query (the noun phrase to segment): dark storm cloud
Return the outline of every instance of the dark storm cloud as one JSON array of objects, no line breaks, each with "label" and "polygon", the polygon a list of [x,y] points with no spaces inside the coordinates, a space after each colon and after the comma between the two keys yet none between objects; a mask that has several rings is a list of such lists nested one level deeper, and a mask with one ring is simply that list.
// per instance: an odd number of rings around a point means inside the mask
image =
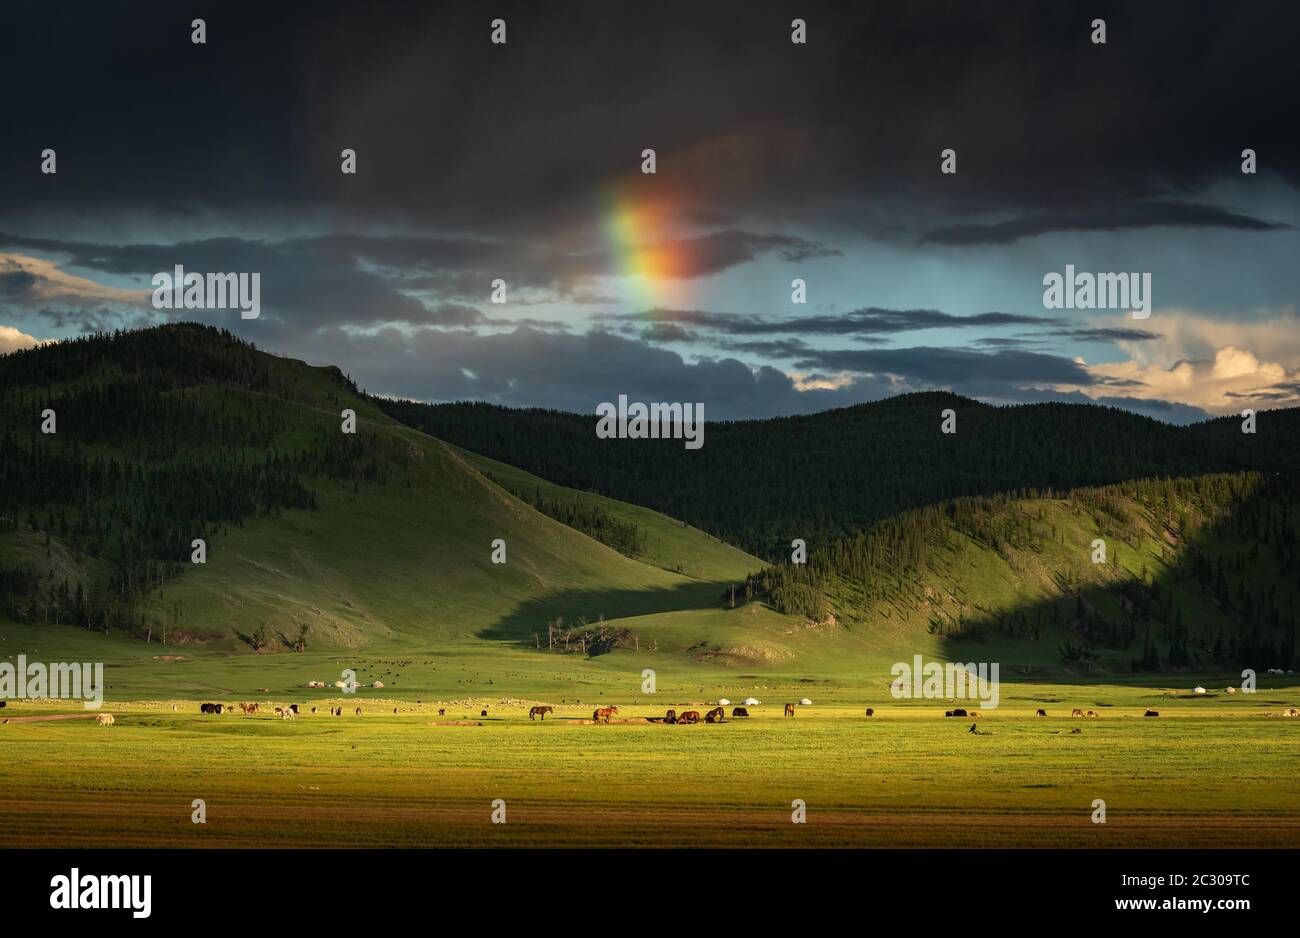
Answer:
[{"label": "dark storm cloud", "polygon": [[695,334],[678,325],[670,323],[657,323],[643,329],[640,334],[643,341],[664,343],[677,342],[693,342],[696,338]]},{"label": "dark storm cloud", "polygon": [[[601,297],[582,292],[592,277],[613,275],[619,264],[611,252],[562,252],[519,243],[423,236],[375,237],[336,234],[272,241],[225,237],[166,244],[105,244],[0,233],[0,246],[66,256],[68,265],[115,275],[146,279],[180,264],[190,271],[238,271],[262,273],[264,306],[274,315],[298,317],[306,327],[335,323],[436,323],[448,316],[447,310],[430,310],[423,299],[461,304],[488,299],[494,279],[503,278],[511,290],[523,288],[574,302],[598,302]],[[677,278],[707,276],[770,254],[789,260],[833,254],[833,249],[798,237],[728,231],[668,243],[667,251],[690,259],[673,270]],[[0,286],[12,292],[33,285],[30,274],[14,275]],[[529,302],[529,295],[514,294],[513,302]]]},{"label": "dark storm cloud", "polygon": [[1142,201],[1097,209],[1085,209],[1033,214],[993,224],[972,224],[944,227],[927,232],[919,239],[920,243],[956,246],[1009,244],[1023,238],[1055,232],[1076,231],[1115,231],[1159,227],[1223,228],[1245,231],[1289,230],[1290,225],[1270,222],[1207,205],[1160,201]]},{"label": "dark storm cloud", "polygon": [[28,270],[0,270],[0,297],[19,297],[31,293],[37,285],[41,282],[42,278]]},{"label": "dark storm cloud", "polygon": [[929,387],[945,387],[975,396],[995,396],[1008,390],[1034,384],[1060,384],[1091,386],[1096,380],[1080,363],[1061,357],[1019,350],[1002,350],[987,352],[948,348],[914,347],[895,349],[858,350],[812,350],[794,363],[797,368],[896,376]]},{"label": "dark storm cloud", "polygon": [[[332,329],[315,334],[305,349],[295,344],[296,354],[321,363],[347,359],[351,375],[368,391],[434,401],[473,399],[518,406],[540,406],[590,414],[599,402],[615,400],[620,393],[644,401],[704,402],[710,420],[803,413],[870,401],[911,390],[944,389],[999,402],[1068,401],[1087,403],[1092,399],[1076,391],[1060,392],[1034,385],[1054,381],[1078,385],[1095,383],[1080,366],[1067,360],[1015,352],[982,353],[942,349],[902,349],[847,362],[832,355],[827,370],[812,372],[808,380],[827,381],[826,374],[838,374],[837,387],[798,389],[791,377],[772,367],[751,367],[731,357],[688,362],[680,354],[599,330],[583,334],[547,334],[523,326],[511,332],[488,335],[418,330],[413,334],[388,328],[364,337]],[[1161,401],[1108,396],[1099,401],[1176,422],[1204,419],[1205,413],[1198,408]],[[858,374],[844,376],[845,365]]]},{"label": "dark storm cloud", "polygon": [[[830,207],[848,216],[884,195],[905,204],[942,198],[950,216],[1013,213],[1023,221],[946,238],[1005,238],[1078,225],[1080,209],[1158,200],[1185,225],[1234,225],[1212,210],[1174,207],[1178,199],[1221,179],[1237,178],[1240,149],[1257,148],[1262,172],[1298,183],[1297,123],[1278,118],[1300,93],[1293,47],[1299,13],[1293,3],[1065,2],[946,3],[721,2],[691,5],[498,2],[488,14],[479,3],[228,2],[207,13],[208,44],[189,43],[189,19],[166,0],[141,0],[130,5],[84,4],[69,14],[45,3],[9,5],[4,28],[11,41],[0,65],[7,77],[5,145],[0,151],[0,205],[12,209],[119,206],[181,216],[212,205],[273,217],[286,208],[326,205],[342,216],[478,231],[540,230],[581,203],[588,214],[630,177],[649,191],[675,193],[713,222],[739,217],[826,217]],[[960,174],[939,180],[939,150],[957,149]],[[808,20],[808,45],[791,45],[788,24],[794,14]],[[39,153],[47,146],[58,149],[59,174],[40,176]],[[658,176],[639,177],[640,152],[649,146],[658,153]],[[488,42],[492,15],[508,21],[508,45]],[[339,151],[357,150],[359,174],[339,173]],[[1107,45],[1088,41],[1094,17],[1108,21]]]},{"label": "dark storm cloud", "polygon": [[863,337],[886,336],[925,329],[991,327],[1014,325],[1050,325],[1059,322],[1054,318],[997,312],[960,316],[929,309],[899,310],[868,307],[834,315],[770,318],[747,314],[734,314],[695,310],[654,309],[645,313],[608,315],[601,318],[613,321],[636,321],[647,317],[709,330],[728,335],[741,336],[793,333],[812,335]]},{"label": "dark storm cloud", "polygon": [[1088,341],[1104,341],[1108,342],[1129,341],[1148,341],[1160,338],[1159,334],[1144,330],[1122,327],[1100,327],[1098,328],[1084,328],[1052,330],[1044,334],[1049,336],[1067,338]]}]

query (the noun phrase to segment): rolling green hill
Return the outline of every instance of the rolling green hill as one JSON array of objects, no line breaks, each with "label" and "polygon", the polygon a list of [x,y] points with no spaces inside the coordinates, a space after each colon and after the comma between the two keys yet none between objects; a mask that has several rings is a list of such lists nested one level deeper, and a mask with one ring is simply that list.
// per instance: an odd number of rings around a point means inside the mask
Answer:
[{"label": "rolling green hill", "polygon": [[[493,459],[504,461],[560,485],[648,507],[683,521],[771,562],[787,557],[791,539],[800,538],[811,548],[822,548],[901,512],[967,496],[1059,492],[1141,479],[1251,470],[1277,472],[1300,470],[1300,407],[1258,413],[1256,433],[1242,434],[1239,418],[1223,418],[1187,427],[1174,426],[1114,408],[1095,405],[1045,404],[996,407],[948,393],[924,392],[808,415],[760,420],[707,422],[703,448],[687,451],[679,440],[598,439],[595,416],[471,403],[432,405],[376,398],[374,402],[389,415],[438,438]],[[941,413],[951,408],[955,415],[955,433],[943,433]]]},{"label": "rolling green hill", "polygon": [[[769,566],[725,540],[647,507],[528,471],[549,435],[575,447],[567,465],[612,458],[611,487],[627,482],[634,467],[572,436],[573,415],[399,406],[363,396],[340,370],[274,357],[209,327],[181,325],[67,342],[0,358],[0,605],[2,650],[107,643],[133,687],[176,688],[153,662],[184,657],[192,687],[219,688],[319,677],[349,663],[392,682],[397,693],[485,687],[507,677],[515,689],[626,681],[648,662],[701,693],[727,672],[766,687],[874,679],[913,655],[999,661],[1021,673],[1088,676],[1168,669],[1294,666],[1297,589],[1294,476],[1277,471],[1295,447],[1279,440],[1295,413],[1261,414],[1260,435],[1244,440],[1229,421],[1175,429],[1105,408],[990,408],[950,396],[924,395],[813,417],[710,427],[708,448],[725,450],[683,487],[681,506],[712,504],[696,523],[744,518],[730,534],[734,543],[769,543],[767,532],[809,533],[807,566],[789,564],[787,535]],[[442,441],[396,419],[463,432],[467,413],[484,422],[478,437],[516,440],[518,465]],[[670,490],[680,459],[651,444],[646,468],[634,469],[648,504]],[[960,408],[958,435],[935,439],[939,404]],[[206,540],[206,564],[189,563],[194,538]],[[57,433],[39,432],[46,410],[57,416]],[[356,434],[341,432],[345,410],[356,412]],[[1092,562],[1096,539],[1107,542],[1106,562]],[[1103,487],[1071,482],[1114,478]]]},{"label": "rolling green hill", "polygon": [[[312,649],[359,649],[474,641],[547,644],[549,624],[576,649],[600,640],[573,631],[585,620],[615,619],[674,611],[720,609],[724,584],[761,567],[756,559],[647,510],[601,500],[601,511],[641,528],[643,559],[632,559],[541,513],[490,480],[464,454],[384,416],[337,371],[267,355],[214,330],[185,325],[62,344],[0,358],[4,499],[0,548],[4,611],[15,621],[57,630],[69,624],[95,632],[212,651],[290,651],[302,637]],[[207,539],[207,563],[188,564],[194,537]],[[48,408],[57,414],[57,433],[40,434],[40,413]],[[484,463],[515,487],[542,483]],[[344,434],[340,413],[350,407],[358,416],[357,434]],[[493,563],[494,541],[504,541],[505,563]],[[558,489],[547,487],[548,497],[575,501]]]}]

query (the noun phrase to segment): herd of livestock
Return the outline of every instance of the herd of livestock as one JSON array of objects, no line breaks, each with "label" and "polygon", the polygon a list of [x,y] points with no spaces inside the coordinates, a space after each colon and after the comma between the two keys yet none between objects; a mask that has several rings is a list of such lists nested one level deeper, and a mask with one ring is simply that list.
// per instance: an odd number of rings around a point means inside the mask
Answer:
[{"label": "herd of livestock", "polygon": [[[649,718],[648,722],[671,724],[724,723],[727,716],[724,706],[717,706],[701,715],[700,711],[668,709],[663,718]],[[263,711],[258,703],[227,704],[206,702],[200,705],[200,713],[218,715],[239,712],[245,715],[255,715]],[[301,713],[298,703],[281,706],[268,706],[268,711],[283,720],[293,720]],[[590,723],[608,725],[619,710],[616,705],[594,709]],[[529,710],[529,720],[544,720],[548,714],[555,715],[553,706],[538,705]],[[944,712],[945,717],[959,717],[980,718],[980,711],[955,708]],[[1075,708],[1070,715],[1076,718],[1095,718],[1101,715],[1095,711]],[[731,710],[731,719],[742,719],[750,717],[747,707],[737,706]],[[1287,717],[1300,717],[1300,708],[1286,708],[1280,715]],[[326,708],[331,716],[342,717],[344,710],[341,705]],[[784,709],[784,717],[795,717],[795,704],[787,703]],[[113,717],[103,713],[98,720],[99,725],[113,725]],[[1159,711],[1148,709],[1143,715],[1148,718],[1160,716]],[[1036,712],[1036,717],[1048,717],[1047,710],[1039,708]],[[357,706],[353,711],[356,716],[363,716],[363,707]],[[865,717],[873,717],[875,712],[874,708],[866,708]],[[321,709],[313,705],[308,712],[315,716]],[[479,716],[486,718],[489,710],[482,709]],[[445,716],[446,708],[437,710],[439,716]],[[394,707],[392,712],[397,715],[399,708]]]}]

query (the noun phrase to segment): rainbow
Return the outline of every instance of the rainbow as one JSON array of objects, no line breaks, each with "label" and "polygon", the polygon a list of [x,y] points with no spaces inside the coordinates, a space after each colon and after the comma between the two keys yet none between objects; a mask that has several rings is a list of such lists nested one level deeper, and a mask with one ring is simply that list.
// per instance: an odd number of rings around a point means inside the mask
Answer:
[{"label": "rainbow", "polygon": [[611,194],[605,227],[605,234],[617,264],[617,273],[623,280],[625,296],[633,305],[649,308],[671,305],[682,294],[689,269],[688,243],[671,236],[671,229],[678,215],[672,201],[641,198],[624,191]]}]

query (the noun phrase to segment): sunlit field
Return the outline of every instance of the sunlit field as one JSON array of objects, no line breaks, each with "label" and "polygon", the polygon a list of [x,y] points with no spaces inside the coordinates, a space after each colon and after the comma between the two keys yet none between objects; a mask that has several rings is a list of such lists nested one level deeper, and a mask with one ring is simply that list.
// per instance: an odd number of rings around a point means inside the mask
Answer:
[{"label": "sunlit field", "polygon": [[[878,847],[1029,846],[1294,846],[1300,833],[1300,720],[1273,716],[1300,697],[1295,686],[1212,700],[1171,697],[1155,687],[1004,685],[1002,705],[976,719],[944,718],[945,701],[875,703],[873,716],[846,700],[798,708],[795,718],[782,717],[783,698],[769,697],[746,718],[689,726],[647,722],[671,706],[704,710],[713,703],[684,698],[622,706],[610,726],[591,724],[593,704],[559,704],[545,722],[529,721],[527,703],[479,695],[446,702],[378,699],[375,692],[302,702],[298,719],[285,722],[272,713],[201,715],[196,700],[107,703],[116,724],[103,728],[76,707],[17,703],[0,715],[0,824],[11,841],[43,846],[855,846]],[[194,798],[206,802],[207,823],[193,823]],[[806,804],[806,823],[791,822],[796,798]],[[1093,823],[1095,799],[1105,800],[1106,822]],[[505,823],[492,823],[495,800],[504,799]],[[73,712],[70,719],[27,721],[29,717]],[[1071,718],[1074,707],[1097,711],[1097,718]]]}]

